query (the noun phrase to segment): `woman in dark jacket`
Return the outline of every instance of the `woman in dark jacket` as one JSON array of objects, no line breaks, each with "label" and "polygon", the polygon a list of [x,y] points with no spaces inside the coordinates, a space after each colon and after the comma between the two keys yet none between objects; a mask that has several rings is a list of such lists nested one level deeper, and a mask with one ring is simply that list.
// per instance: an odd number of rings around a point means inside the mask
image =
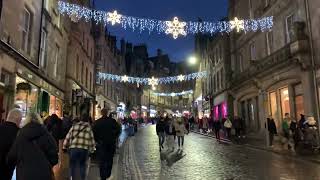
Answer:
[{"label": "woman in dark jacket", "polygon": [[58,163],[58,152],[56,144],[54,139],[42,124],[42,121],[39,115],[35,113],[29,113],[23,125],[23,128],[19,132],[17,137],[8,155],[8,160],[7,158],[9,164],[16,164],[17,174],[17,180],[53,180],[54,178],[52,167]]}]

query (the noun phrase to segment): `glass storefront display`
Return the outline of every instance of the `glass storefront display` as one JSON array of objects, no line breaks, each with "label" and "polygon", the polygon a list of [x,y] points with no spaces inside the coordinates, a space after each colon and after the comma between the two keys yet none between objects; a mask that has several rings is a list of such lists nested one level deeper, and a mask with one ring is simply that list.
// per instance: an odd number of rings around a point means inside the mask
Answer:
[{"label": "glass storefront display", "polygon": [[276,92],[271,92],[269,95],[270,106],[270,110],[271,114],[270,114],[275,121],[275,122],[277,126],[278,128],[279,126],[280,122],[279,124],[278,113],[277,100],[277,96]]},{"label": "glass storefront display", "polygon": [[15,105],[17,105],[20,109],[21,110],[23,115],[23,119],[25,119],[27,113],[31,111],[32,110],[37,111],[38,96],[39,88],[36,86],[30,83],[19,77],[16,77],[16,81],[17,85],[16,88],[15,101]]},{"label": "glass storefront display", "polygon": [[287,113],[291,114],[290,111],[289,93],[288,88],[282,88],[284,89],[280,89],[281,110],[282,111],[281,115],[282,119],[285,118],[285,114]]},{"label": "glass storefront display", "polygon": [[58,98],[54,96],[50,95],[49,111],[49,113],[50,115],[55,114],[59,117],[62,117],[62,101]]}]

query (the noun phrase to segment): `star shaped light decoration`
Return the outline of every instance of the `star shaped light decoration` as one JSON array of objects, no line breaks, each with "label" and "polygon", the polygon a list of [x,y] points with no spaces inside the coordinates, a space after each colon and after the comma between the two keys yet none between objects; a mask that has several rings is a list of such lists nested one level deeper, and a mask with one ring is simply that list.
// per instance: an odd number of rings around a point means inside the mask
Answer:
[{"label": "star shaped light decoration", "polygon": [[107,22],[111,22],[111,25],[115,25],[116,23],[120,23],[120,22],[122,15],[117,13],[116,9],[113,13],[108,12],[107,15]]},{"label": "star shaped light decoration", "polygon": [[185,30],[186,22],[180,22],[178,18],[176,17],[174,17],[173,21],[166,21],[167,28],[165,32],[167,34],[172,34],[174,39],[177,39],[180,34],[184,36],[188,35],[187,34]]},{"label": "star shaped light decoration", "polygon": [[233,21],[230,21],[230,28],[232,29],[236,29],[238,33],[239,32],[241,31],[239,30],[244,30],[244,20],[239,20],[236,16]]},{"label": "star shaped light decoration", "polygon": [[152,86],[153,89],[155,89],[155,85],[156,87],[158,84],[159,83],[157,78],[151,77],[153,78],[149,78],[148,80],[148,84],[151,86]]},{"label": "star shaped light decoration", "polygon": [[128,82],[129,78],[129,77],[125,75],[121,77],[121,81],[124,82]]},{"label": "star shaped light decoration", "polygon": [[177,80],[181,82],[185,80],[185,76],[183,75],[179,75],[177,78]]}]

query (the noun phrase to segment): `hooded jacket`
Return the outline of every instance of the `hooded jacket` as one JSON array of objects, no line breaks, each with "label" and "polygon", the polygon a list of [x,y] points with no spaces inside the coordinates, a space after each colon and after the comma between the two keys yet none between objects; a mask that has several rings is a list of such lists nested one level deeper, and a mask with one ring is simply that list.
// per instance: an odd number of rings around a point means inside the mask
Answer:
[{"label": "hooded jacket", "polygon": [[15,164],[13,164],[9,166],[6,161],[6,158],[9,151],[11,147],[15,140],[17,133],[19,129],[15,123],[11,122],[6,122],[0,125],[0,176],[2,180],[11,180],[11,179],[14,169]]},{"label": "hooded jacket", "polygon": [[58,163],[58,150],[54,139],[49,133],[42,125],[32,122],[21,129],[18,134],[16,140],[11,149],[8,155],[8,164],[16,164],[17,172],[17,179],[22,180],[32,180],[30,179],[39,180],[52,180],[53,176],[52,167]]}]

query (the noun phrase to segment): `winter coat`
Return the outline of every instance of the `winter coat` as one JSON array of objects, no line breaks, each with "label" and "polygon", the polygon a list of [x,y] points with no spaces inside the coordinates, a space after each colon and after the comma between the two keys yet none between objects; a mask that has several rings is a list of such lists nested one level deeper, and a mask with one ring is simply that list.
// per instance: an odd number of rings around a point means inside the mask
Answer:
[{"label": "winter coat", "polygon": [[184,136],[186,131],[186,129],[184,123],[176,123],[175,125],[176,135],[179,136]]},{"label": "winter coat", "polygon": [[214,125],[213,123],[214,127],[215,130],[220,130],[221,129],[221,125],[220,121],[214,121]]},{"label": "winter coat", "polygon": [[241,129],[241,120],[239,119],[234,119],[233,123],[233,127],[236,129]]},{"label": "winter coat", "polygon": [[102,117],[94,122],[92,128],[94,136],[96,143],[97,143],[104,146],[109,146],[113,148],[115,148],[117,140],[120,135],[121,131],[121,127],[118,122],[114,119],[109,117]]},{"label": "winter coat", "polygon": [[47,125],[46,125],[48,130],[54,138],[58,146],[59,143],[59,139],[60,140],[64,138],[63,126],[63,124],[62,120],[56,115],[54,114],[50,116],[47,121]]},{"label": "winter coat", "polygon": [[53,176],[52,167],[58,163],[58,150],[54,139],[49,133],[42,125],[32,122],[24,127],[20,130],[14,143],[8,155],[8,164],[16,164],[17,176],[17,180],[52,180]]},{"label": "winter coat", "polygon": [[165,131],[166,123],[167,122],[159,120],[156,125],[156,130],[157,134],[162,133],[166,132]]},{"label": "winter coat", "polygon": [[277,134],[277,130],[276,125],[274,121],[274,120],[267,119],[269,120],[267,120],[268,126],[268,131],[273,134]]},{"label": "winter coat", "polygon": [[11,122],[4,122],[4,123],[0,125],[0,176],[2,180],[11,180],[15,166],[15,164],[10,164],[10,165],[6,162],[7,156],[8,153],[11,147],[14,142],[19,129],[15,123]]},{"label": "winter coat", "polygon": [[167,123],[165,129],[166,135],[176,135],[176,131],[175,128],[174,123],[170,121],[170,122]]}]

